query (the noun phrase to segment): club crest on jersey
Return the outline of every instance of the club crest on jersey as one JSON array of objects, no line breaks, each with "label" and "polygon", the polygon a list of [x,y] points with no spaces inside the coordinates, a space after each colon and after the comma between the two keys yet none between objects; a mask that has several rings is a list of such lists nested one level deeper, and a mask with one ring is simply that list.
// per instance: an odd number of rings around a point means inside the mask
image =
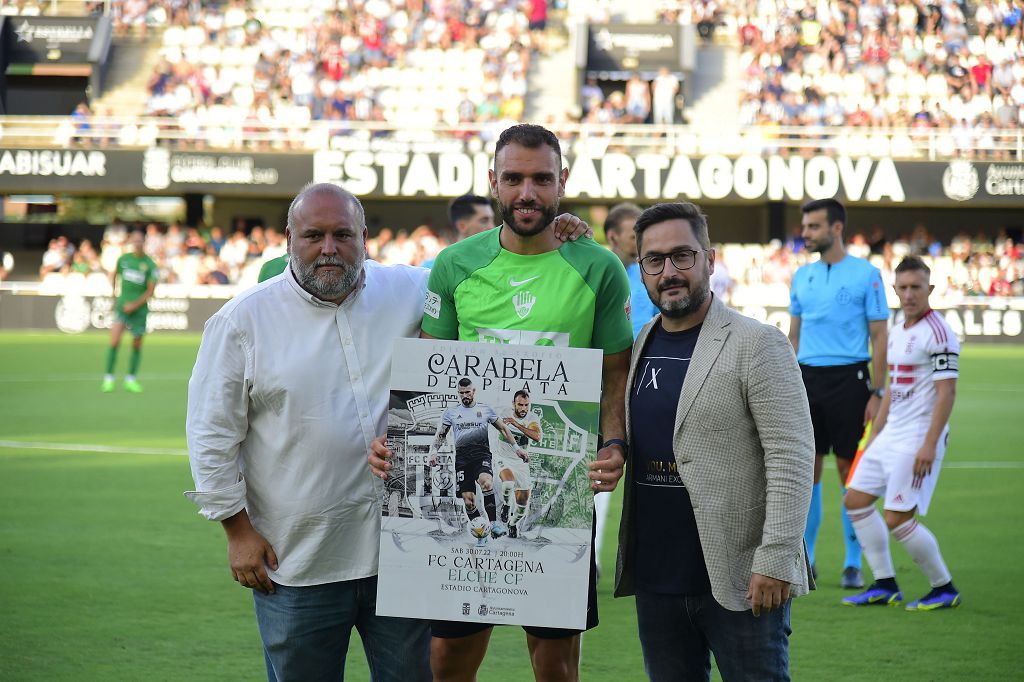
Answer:
[{"label": "club crest on jersey", "polygon": [[520,319],[524,319],[529,315],[538,298],[528,291],[521,291],[513,296],[512,300],[516,313]]}]

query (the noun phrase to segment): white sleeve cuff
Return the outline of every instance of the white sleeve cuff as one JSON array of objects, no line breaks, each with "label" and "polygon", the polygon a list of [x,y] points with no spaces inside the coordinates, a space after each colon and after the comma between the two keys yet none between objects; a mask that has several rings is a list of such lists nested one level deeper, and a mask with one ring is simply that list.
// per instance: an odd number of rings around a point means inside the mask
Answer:
[{"label": "white sleeve cuff", "polygon": [[183,494],[200,508],[199,514],[210,520],[220,521],[230,517],[245,508],[246,488],[245,480],[241,479],[235,484],[227,488],[211,491],[187,491]]}]

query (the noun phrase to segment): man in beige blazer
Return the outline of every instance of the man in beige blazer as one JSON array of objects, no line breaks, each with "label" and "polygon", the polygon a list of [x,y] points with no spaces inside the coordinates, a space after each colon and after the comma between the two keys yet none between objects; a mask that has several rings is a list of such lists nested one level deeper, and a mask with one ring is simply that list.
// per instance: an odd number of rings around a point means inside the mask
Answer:
[{"label": "man in beige blazer", "polygon": [[813,589],[803,538],[813,476],[814,438],[804,387],[792,349],[783,332],[733,311],[711,295],[709,281],[715,261],[705,218],[693,203],[659,204],[643,212],[635,225],[643,282],[661,313],[641,330],[633,349],[626,404],[628,453],[615,589],[615,596],[636,595],[639,632],[648,677],[652,680],[709,680],[712,652],[723,680],[788,680],[788,639],[790,632],[790,599]]}]

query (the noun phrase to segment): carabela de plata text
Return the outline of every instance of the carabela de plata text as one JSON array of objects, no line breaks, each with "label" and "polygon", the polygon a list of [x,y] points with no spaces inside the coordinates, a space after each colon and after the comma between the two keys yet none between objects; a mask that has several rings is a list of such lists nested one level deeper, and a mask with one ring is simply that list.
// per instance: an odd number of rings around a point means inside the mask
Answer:
[{"label": "carabela de plata text", "polygon": [[455,390],[461,378],[469,378],[482,390],[493,390],[510,391],[525,390],[532,395],[566,396],[567,392],[565,385],[570,381],[564,364],[559,360],[520,357],[486,358],[470,354],[454,354],[434,353],[427,358],[427,386],[431,388],[440,387]]}]

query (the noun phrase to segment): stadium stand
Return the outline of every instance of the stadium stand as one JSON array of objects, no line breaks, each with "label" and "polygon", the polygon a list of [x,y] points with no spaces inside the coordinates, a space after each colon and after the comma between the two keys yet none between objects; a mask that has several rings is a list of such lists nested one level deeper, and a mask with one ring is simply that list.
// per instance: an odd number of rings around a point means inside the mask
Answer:
[{"label": "stadium stand", "polygon": [[930,129],[942,130],[941,143],[982,158],[1006,159],[1006,151],[994,149],[997,130],[1020,128],[1024,122],[1024,49],[1020,0],[980,3],[976,9],[966,3],[875,0],[859,3],[840,0],[813,2],[736,2],[730,9],[730,20],[741,42],[744,90],[741,101],[744,124],[762,126],[845,126],[862,129],[885,128]]},{"label": "stadium stand", "polygon": [[[1024,248],[1002,232],[993,238],[982,233],[957,235],[949,246],[937,242],[921,224],[889,241],[878,226],[868,235],[856,232],[850,240],[849,253],[867,258],[880,268],[885,284],[893,284],[895,267],[905,255],[921,255],[933,270],[934,302],[953,305],[969,297],[1024,297]],[[248,234],[238,229],[225,238],[222,228],[199,229],[175,223],[165,226],[153,223],[129,226],[146,232],[146,251],[159,265],[163,284],[252,286],[262,263],[285,253],[284,234],[273,227],[256,227]],[[788,300],[790,279],[798,267],[815,257],[803,249],[802,240],[797,235],[785,241],[774,240],[766,244],[718,244],[718,275],[731,279],[728,298],[738,304],[774,302],[784,306]],[[81,287],[84,295],[99,295],[109,288],[109,272],[125,248],[126,225],[115,220],[105,232],[98,255],[87,239],[76,246],[63,237],[52,240],[41,261],[40,278],[46,288],[56,290],[66,285]],[[448,242],[426,225],[411,230],[383,228],[368,241],[368,256],[383,263],[417,264],[434,257]]]},{"label": "stadium stand", "polygon": [[300,0],[285,7],[275,2],[204,3],[174,12],[162,37],[162,60],[150,78],[146,114],[182,117],[185,128],[243,129],[248,120],[283,126],[308,124],[311,120],[382,121],[395,125],[452,124],[521,118],[532,45],[528,16],[517,2],[472,2],[456,4],[372,0],[360,5]]}]

